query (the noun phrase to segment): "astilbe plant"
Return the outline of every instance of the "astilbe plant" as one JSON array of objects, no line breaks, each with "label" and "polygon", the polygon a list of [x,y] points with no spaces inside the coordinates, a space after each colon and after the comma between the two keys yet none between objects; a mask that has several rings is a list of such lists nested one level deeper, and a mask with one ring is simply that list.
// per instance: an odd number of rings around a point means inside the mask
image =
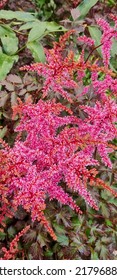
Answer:
[{"label": "astilbe plant", "polygon": [[[105,128],[101,125],[101,121],[104,121],[102,111],[100,113],[98,108],[98,116],[96,116],[96,108],[85,108],[89,114],[89,118],[83,122],[73,115],[61,117],[60,112],[67,109],[59,103],[56,104],[55,101],[49,101],[45,102],[41,100],[36,104],[24,104],[20,102],[19,106],[14,107],[14,115],[18,113],[22,114],[20,123],[15,130],[21,133],[25,132],[26,139],[22,141],[18,139],[15,143],[13,148],[2,150],[3,154],[8,158],[8,162],[6,162],[6,166],[9,166],[6,178],[2,176],[4,185],[7,185],[7,193],[10,197],[11,208],[16,210],[20,204],[25,210],[31,213],[32,220],[38,220],[44,225],[54,239],[56,238],[44,215],[44,211],[46,207],[46,200],[47,196],[51,199],[56,199],[63,204],[67,204],[77,212],[81,214],[82,212],[69,195],[62,187],[62,181],[66,183],[71,190],[80,194],[90,206],[97,210],[98,210],[97,204],[87,188],[88,184],[95,185],[101,185],[117,197],[117,193],[107,185],[100,178],[95,178],[97,174],[96,168],[91,168],[99,165],[98,161],[94,159],[94,154],[95,148],[99,149],[99,152],[106,164],[110,164],[107,154],[109,147],[108,140],[115,135],[115,131],[108,135],[108,129],[111,131],[113,123],[105,124]],[[59,133],[58,130],[61,126],[61,130]],[[6,167],[4,165],[3,172]],[[97,129],[97,123],[99,128]]]},{"label": "astilbe plant", "polygon": [[[108,80],[109,76],[110,83],[113,84],[114,91],[116,87],[116,84],[113,79],[114,74],[112,72],[109,68],[103,65],[101,66],[98,65],[97,60],[93,65],[89,60],[85,60],[84,55],[84,49],[82,52],[78,60],[75,59],[75,54],[71,51],[66,52],[66,45],[68,38],[69,40],[70,35],[74,34],[75,30],[71,30],[62,35],[59,39],[59,43],[55,42],[52,49],[45,49],[46,59],[46,63],[36,63],[29,65],[24,66],[19,69],[24,70],[35,72],[44,79],[42,92],[43,92],[42,99],[48,96],[52,98],[54,97],[58,98],[62,97],[68,100],[68,102],[73,103],[74,101],[74,90],[78,91],[77,90],[79,86],[78,82],[85,76],[85,71],[88,69],[92,74],[92,83],[99,80],[97,80],[98,71],[104,73]],[[83,42],[91,46],[94,44],[94,41],[90,38],[85,37],[87,36],[81,36],[78,40]],[[88,90],[88,87],[84,88],[85,94]],[[105,87],[106,91],[108,86],[106,83]],[[77,78],[73,78],[77,75]],[[104,57],[103,60],[104,62]]]},{"label": "astilbe plant", "polygon": [[[99,186],[109,191],[117,198],[117,192],[102,180],[98,176],[98,167],[100,164],[100,159],[107,167],[112,168],[112,164],[109,157],[109,153],[115,149],[111,142],[117,135],[116,125],[117,117],[117,106],[115,100],[117,84],[115,76],[109,68],[104,56],[104,65],[98,65],[97,60],[93,65],[89,60],[85,61],[83,51],[78,61],[76,61],[73,51],[66,55],[65,49],[67,40],[74,31],[70,31],[60,38],[58,43],[54,43],[53,49],[45,51],[47,59],[46,64],[38,63],[23,67],[23,69],[35,71],[44,78],[43,95],[44,98],[50,94],[56,98],[52,100],[39,100],[37,104],[27,103],[22,103],[19,98],[19,105],[13,106],[13,119],[17,113],[21,117],[20,122],[15,131],[19,133],[13,147],[10,147],[1,141],[1,195],[2,199],[1,206],[1,222],[4,222],[4,215],[6,210],[6,215],[13,215],[20,205],[31,214],[32,221],[36,220],[43,224],[52,237],[56,240],[56,236],[46,218],[44,212],[46,205],[46,199],[52,200],[55,199],[64,205],[68,205],[79,214],[83,214],[80,208],[75,202],[68,192],[67,193],[62,185],[66,185],[69,190],[83,197],[86,202],[94,209],[98,211],[98,203],[88,190],[88,186]],[[91,79],[92,89],[97,100],[93,106],[80,104],[79,107],[84,113],[83,117],[75,116],[72,110],[67,108],[76,100],[81,100],[79,95],[74,96],[73,93],[77,90],[87,68],[91,73]],[[58,94],[67,100],[67,105],[65,106],[58,102]],[[101,82],[98,78],[99,71],[105,74],[105,78]],[[80,95],[86,94],[91,86],[84,86],[83,91]],[[92,44],[94,42],[84,39],[85,41]],[[96,151],[98,152],[98,160],[95,156]],[[111,94],[107,94],[109,90]]]}]

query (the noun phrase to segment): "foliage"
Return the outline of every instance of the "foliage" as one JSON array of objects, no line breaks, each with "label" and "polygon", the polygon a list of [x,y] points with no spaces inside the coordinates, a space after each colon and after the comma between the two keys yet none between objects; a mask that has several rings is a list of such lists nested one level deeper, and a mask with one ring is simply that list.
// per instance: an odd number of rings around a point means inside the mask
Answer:
[{"label": "foliage", "polygon": [[27,73],[22,77],[20,76],[15,74],[11,74],[7,75],[6,79],[2,81],[1,80],[0,86],[1,86],[0,107],[0,125],[2,126],[0,129],[0,138],[4,138],[5,136],[5,140],[12,146],[16,136],[16,133],[13,133],[14,129],[17,124],[18,120],[18,116],[16,116],[15,120],[12,120],[12,106],[16,105],[17,103],[17,98],[19,98],[23,101],[25,102],[29,97],[32,98],[33,102],[37,102],[41,96],[41,90],[42,86],[41,83],[42,82],[37,79],[36,75],[30,75]]},{"label": "foliage", "polygon": [[[43,37],[49,35],[51,36],[53,33],[58,32],[65,31],[64,27],[54,22],[41,22],[36,16],[36,14],[32,14],[27,12],[11,11],[1,10],[0,13],[0,19],[4,20],[10,20],[10,23],[2,23],[0,26],[0,37],[1,41],[0,54],[0,63],[1,69],[0,76],[0,80],[3,80],[9,72],[15,62],[17,62],[19,57],[18,55],[20,51],[21,51],[25,48],[28,48],[31,52],[33,57],[36,62],[40,61],[44,62],[45,60],[44,50],[41,41]],[[25,39],[25,44],[19,48],[18,47],[19,43],[18,38],[19,33],[23,35]],[[27,33],[26,34],[26,30],[31,30]],[[14,21],[15,18],[18,21]]]},{"label": "foliage", "polygon": [[[114,0],[106,0],[105,2],[108,6],[113,7],[115,4],[116,6],[116,1]],[[104,2],[104,0],[101,1]]]},{"label": "foliage", "polygon": [[[108,259],[112,260],[117,259],[116,250],[117,227],[116,224],[116,200],[112,198],[113,197],[103,190],[99,191],[95,190],[95,194],[97,198],[105,207],[103,212],[101,206],[98,212],[93,210],[89,207],[85,207],[85,204],[81,198],[76,198],[78,202],[83,208],[83,215],[79,216],[67,206],[61,206],[54,201],[47,201],[47,205],[46,214],[47,218],[51,223],[53,227],[58,238],[57,241],[52,241],[46,230],[43,229],[42,225],[37,222],[32,222],[24,212],[23,209],[19,209],[17,213],[15,222],[11,220],[7,225],[7,230],[5,230],[7,238],[8,247],[11,245],[9,244],[14,236],[10,237],[8,233],[11,226],[16,233],[22,230],[22,227],[26,227],[30,222],[30,228],[20,241],[19,244],[19,252],[17,255],[17,259],[25,258],[29,260],[34,259],[56,259],[61,260],[67,259],[71,260],[76,259]],[[1,236],[0,234],[0,241],[3,242]],[[24,255],[20,254],[24,251]]]},{"label": "foliage", "polygon": [[78,6],[78,7],[75,8],[75,12],[76,14],[79,13],[78,15],[79,16],[75,18],[77,19],[78,18],[80,20],[84,18],[88,13],[90,10],[99,0],[95,0],[87,1],[89,0],[85,0],[81,2]]},{"label": "foliage", "polygon": [[52,16],[54,12],[54,11],[56,8],[56,4],[54,0],[48,0],[50,1],[44,0],[39,1],[41,0],[32,0],[35,2],[37,10],[38,8],[39,10],[38,15],[40,19],[44,19],[44,17],[47,21],[49,18],[52,18]]}]

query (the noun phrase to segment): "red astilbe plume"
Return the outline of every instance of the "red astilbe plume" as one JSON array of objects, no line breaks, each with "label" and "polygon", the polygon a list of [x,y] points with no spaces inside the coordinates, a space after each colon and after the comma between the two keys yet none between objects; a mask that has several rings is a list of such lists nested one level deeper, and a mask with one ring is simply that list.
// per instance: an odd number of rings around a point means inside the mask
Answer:
[{"label": "red astilbe plume", "polygon": [[[11,242],[10,245],[9,250],[8,250],[4,247],[2,247],[2,251],[4,252],[4,257],[2,258],[0,258],[0,260],[12,260],[16,259],[16,255],[20,252],[18,246],[19,239],[30,229],[30,226],[26,226],[21,232],[19,232]],[[23,252],[22,253],[23,255]]]}]

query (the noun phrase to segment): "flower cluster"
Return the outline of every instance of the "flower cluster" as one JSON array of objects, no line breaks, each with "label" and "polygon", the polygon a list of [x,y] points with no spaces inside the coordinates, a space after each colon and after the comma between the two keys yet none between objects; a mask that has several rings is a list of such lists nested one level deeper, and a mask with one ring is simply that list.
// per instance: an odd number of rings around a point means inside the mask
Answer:
[{"label": "flower cluster", "polygon": [[94,40],[89,37],[88,38],[85,34],[84,36],[79,36],[78,39],[79,42],[83,42],[85,44],[90,46],[94,46]]},{"label": "flower cluster", "polygon": [[114,28],[110,26],[108,22],[106,22],[103,18],[102,20],[101,18],[97,20],[98,25],[99,25],[103,32],[102,39],[101,37],[102,48],[103,58],[105,66],[108,66],[109,65],[110,57],[110,52],[113,40],[111,39],[116,38],[117,40],[117,35],[116,24]]},{"label": "flower cluster", "polygon": [[[72,115],[72,112],[64,106],[54,101],[45,101],[40,100],[37,104],[28,103],[26,104],[20,103],[19,106],[14,106],[14,116],[17,112],[22,114],[20,122],[15,131],[20,132],[20,138],[24,133],[25,139],[24,141],[17,139],[13,147],[8,150],[4,148],[3,153],[7,156],[8,176],[4,179],[7,186],[7,194],[9,194],[12,208],[16,210],[20,204],[26,211],[31,213],[32,220],[38,220],[44,225],[52,237],[56,239],[55,235],[44,215],[44,211],[46,207],[46,199],[48,196],[50,200],[56,199],[63,204],[67,204],[78,213],[83,213],[69,194],[64,191],[63,182],[67,185],[69,189],[83,197],[88,204],[95,209],[98,210],[97,203],[88,190],[88,184],[101,185],[101,181],[97,181],[96,177],[97,173],[96,168],[99,164],[98,160],[94,159],[94,152],[96,147],[105,164],[111,167],[111,164],[107,153],[111,150],[108,146],[108,140],[112,140],[116,133],[114,125],[117,109],[112,101],[102,107],[98,102],[94,108],[85,106],[81,108],[89,115],[84,121]],[[113,195],[117,196],[116,192],[108,186],[102,182],[103,187],[113,193]],[[65,117],[61,116],[63,111],[67,111]],[[114,110],[112,115],[110,110]]]},{"label": "flower cluster", "polygon": [[[106,28],[109,24],[104,21],[105,20],[98,20],[100,26],[103,26],[104,30],[104,34],[102,36],[102,41],[101,39],[103,56],[104,66],[99,66],[97,61],[92,64],[89,60],[85,60],[84,55],[84,51],[83,49],[78,59],[75,58],[75,54],[71,51],[66,51],[66,45],[67,41],[70,37],[70,35],[73,35],[75,31],[71,30],[67,32],[59,38],[59,43],[55,42],[52,49],[45,49],[46,59],[46,63],[36,63],[29,65],[24,66],[20,68],[21,70],[34,71],[41,77],[44,78],[42,91],[43,93],[42,98],[49,96],[49,98],[60,98],[60,96],[72,103],[74,102],[74,93],[79,87],[78,83],[82,80],[85,75],[85,71],[87,70],[91,71],[92,85],[96,94],[99,92],[102,98],[106,98],[105,97],[106,92],[110,86],[112,91],[115,94],[117,86],[116,85],[115,79],[113,79],[113,74],[111,70],[107,67],[109,62],[111,44],[107,49],[106,38],[104,42],[105,35]],[[85,36],[78,37],[78,41],[82,42],[90,47],[94,46],[94,40]],[[115,29],[111,28],[108,31],[110,43],[113,37],[115,37],[116,33]],[[99,71],[105,74],[105,80],[101,83],[98,79],[98,75]],[[84,87],[82,94],[87,92],[89,87]],[[108,24],[104,29],[104,23]],[[77,72],[77,77],[75,76]]]},{"label": "flower cluster", "polygon": [[90,135],[94,140],[98,142],[97,146],[97,150],[99,153],[104,164],[109,167],[112,168],[112,164],[107,154],[113,150],[107,145],[107,141],[108,142],[116,137],[117,137],[117,130],[115,124],[115,123],[117,119],[117,106],[113,100],[108,99],[107,101],[101,104],[100,102],[96,102],[95,106],[94,107],[86,106],[79,106],[88,114],[88,118],[87,118],[85,123],[81,124],[80,128],[82,134],[87,132],[90,131]]},{"label": "flower cluster", "polygon": [[39,74],[37,75],[44,77],[45,81],[44,80],[43,93],[43,98],[47,96],[50,93],[59,94],[64,98],[66,98],[69,102],[73,102],[70,96],[70,91],[74,91],[73,90],[77,85],[73,78],[74,65],[75,65],[73,52],[70,52],[67,57],[63,55],[63,51],[65,48],[65,44],[68,38],[73,32],[74,31],[68,31],[64,36],[60,37],[59,42],[58,44],[54,42],[54,46],[53,48],[49,50],[45,49],[46,57],[46,63],[36,63],[29,66],[25,66],[20,69],[22,70],[35,71]]}]

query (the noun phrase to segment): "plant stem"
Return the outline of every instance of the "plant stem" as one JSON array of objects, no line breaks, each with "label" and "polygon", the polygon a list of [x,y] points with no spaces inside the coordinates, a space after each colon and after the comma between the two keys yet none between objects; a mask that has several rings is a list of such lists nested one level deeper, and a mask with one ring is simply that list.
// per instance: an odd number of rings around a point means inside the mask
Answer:
[{"label": "plant stem", "polygon": [[94,48],[92,50],[89,54],[86,60],[85,59],[85,64],[89,59],[89,58],[94,51],[98,48],[104,44],[102,43],[100,44]]},{"label": "plant stem", "polygon": [[15,54],[16,55],[26,47],[26,44],[24,45],[19,49],[18,50]]}]

